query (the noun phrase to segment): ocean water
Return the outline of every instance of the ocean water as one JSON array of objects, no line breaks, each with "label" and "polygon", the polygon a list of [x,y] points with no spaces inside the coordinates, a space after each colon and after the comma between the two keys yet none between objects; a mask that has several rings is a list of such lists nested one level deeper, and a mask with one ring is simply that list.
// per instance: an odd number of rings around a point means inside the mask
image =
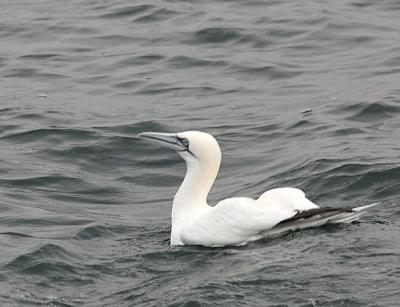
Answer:
[{"label": "ocean water", "polygon": [[[0,306],[400,306],[400,2],[395,0],[283,1],[242,0],[164,1],[90,0],[52,1],[2,0],[0,9]],[[223,155],[221,171],[209,197],[210,205],[231,196],[257,197],[266,190],[283,185],[302,188],[310,199],[322,206],[357,206],[380,202],[357,222],[347,225],[309,229],[267,239],[239,248],[169,247],[171,202],[185,172],[185,165],[174,152],[137,139],[135,134],[145,131],[177,132],[187,130],[202,130],[214,134],[220,143]]]}]

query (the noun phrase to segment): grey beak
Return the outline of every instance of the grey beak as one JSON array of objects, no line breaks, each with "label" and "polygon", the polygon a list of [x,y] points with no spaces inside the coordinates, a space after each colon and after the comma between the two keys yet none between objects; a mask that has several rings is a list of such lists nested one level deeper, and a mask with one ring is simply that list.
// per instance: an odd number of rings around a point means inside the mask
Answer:
[{"label": "grey beak", "polygon": [[170,133],[148,132],[144,132],[137,135],[139,136],[139,137],[147,140],[155,142],[165,147],[166,147],[179,151],[187,150],[187,147],[182,144],[180,138],[174,133]]}]

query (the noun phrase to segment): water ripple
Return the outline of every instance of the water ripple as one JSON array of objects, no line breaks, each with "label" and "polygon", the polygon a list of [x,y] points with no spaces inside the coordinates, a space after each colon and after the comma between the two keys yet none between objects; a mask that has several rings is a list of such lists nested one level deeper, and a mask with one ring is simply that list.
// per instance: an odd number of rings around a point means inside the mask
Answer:
[{"label": "water ripple", "polygon": [[123,8],[114,9],[113,12],[102,15],[99,17],[106,18],[116,18],[127,17],[131,17],[155,8],[151,5],[133,5],[135,6],[121,7]]},{"label": "water ripple", "polygon": [[194,34],[194,40],[199,43],[225,43],[230,41],[237,40],[242,36],[240,32],[240,29],[230,28],[206,28],[198,31]]},{"label": "water ripple", "polygon": [[[222,306],[398,306],[400,272],[398,261],[400,243],[398,197],[400,190],[399,140],[400,120],[398,5],[397,1],[352,0],[326,3],[318,2],[240,0],[230,1],[212,0],[204,2],[173,1],[129,2],[120,0],[67,2],[40,0],[31,5],[17,1],[3,1],[0,13],[0,75],[2,79],[0,108],[0,306]],[[380,202],[356,223],[304,230],[256,242],[245,247],[212,249],[195,246],[169,247],[171,204],[185,171],[184,163],[172,150],[159,148],[138,138],[137,134],[144,131],[176,132],[195,129],[208,131],[216,136],[221,146],[223,159],[217,181],[209,196],[210,205],[230,196],[257,197],[269,188],[288,186],[302,188],[311,199],[322,206],[357,206]]]}]

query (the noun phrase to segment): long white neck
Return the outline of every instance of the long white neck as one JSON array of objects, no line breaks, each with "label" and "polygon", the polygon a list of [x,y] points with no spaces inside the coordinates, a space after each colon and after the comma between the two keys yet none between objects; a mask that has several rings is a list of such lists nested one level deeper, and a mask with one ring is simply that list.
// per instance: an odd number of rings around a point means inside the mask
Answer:
[{"label": "long white neck", "polygon": [[180,237],[180,232],[185,223],[189,223],[209,208],[207,202],[207,197],[218,173],[220,164],[220,160],[212,161],[208,163],[202,163],[193,158],[186,160],[187,166],[187,171],[184,179],[179,189],[174,198],[172,210],[172,218],[171,245],[182,244]]}]

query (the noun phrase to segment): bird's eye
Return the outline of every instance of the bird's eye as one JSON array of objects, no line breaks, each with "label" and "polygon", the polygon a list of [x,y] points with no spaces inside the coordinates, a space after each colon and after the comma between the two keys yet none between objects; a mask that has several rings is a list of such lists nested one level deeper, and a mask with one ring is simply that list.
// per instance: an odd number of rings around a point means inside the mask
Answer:
[{"label": "bird's eye", "polygon": [[187,147],[189,146],[189,142],[187,138],[182,138],[181,141],[182,144]]}]

